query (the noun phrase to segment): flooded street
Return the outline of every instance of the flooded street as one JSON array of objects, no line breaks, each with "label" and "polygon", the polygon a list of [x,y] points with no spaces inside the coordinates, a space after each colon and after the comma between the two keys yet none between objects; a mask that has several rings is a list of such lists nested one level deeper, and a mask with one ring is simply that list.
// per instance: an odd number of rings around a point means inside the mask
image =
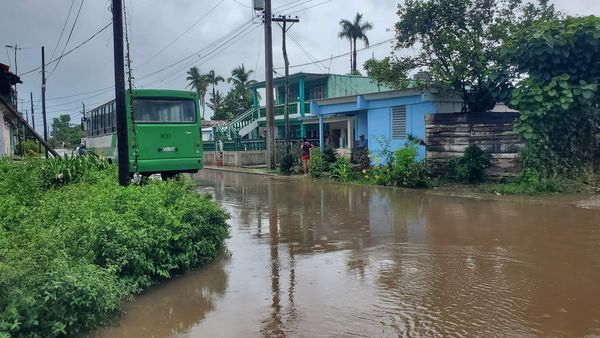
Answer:
[{"label": "flooded street", "polygon": [[205,170],[199,176],[199,191],[212,194],[231,214],[231,237],[227,243],[228,253],[211,265],[148,291],[126,306],[126,313],[111,327],[98,331],[94,337],[222,337],[289,336],[293,337],[500,336],[573,336],[600,335],[600,211],[566,207],[436,196],[414,191],[331,183],[309,179],[270,177]]}]

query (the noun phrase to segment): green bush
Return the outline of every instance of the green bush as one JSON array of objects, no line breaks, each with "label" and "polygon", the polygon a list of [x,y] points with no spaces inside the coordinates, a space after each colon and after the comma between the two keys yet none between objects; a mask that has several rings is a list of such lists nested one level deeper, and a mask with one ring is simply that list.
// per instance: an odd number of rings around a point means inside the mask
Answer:
[{"label": "green bush", "polygon": [[323,156],[326,162],[330,164],[334,163],[337,159],[337,155],[335,149],[330,145],[331,146],[326,146],[323,151]]},{"label": "green bush", "polygon": [[339,158],[331,165],[331,177],[338,180],[343,182],[347,182],[352,180],[356,177],[352,164],[347,159],[343,158]]},{"label": "green bush", "polygon": [[17,154],[23,155],[27,157],[32,157],[37,156],[41,154],[40,147],[35,141],[31,140],[27,140],[25,141],[21,141],[23,142],[17,144],[15,150]]},{"label": "green bush", "polygon": [[482,150],[479,146],[473,144],[467,147],[462,158],[449,161],[450,169],[454,174],[454,178],[459,182],[475,184],[483,182],[487,176],[487,170],[491,165],[491,161],[492,157],[490,152]]},{"label": "green bush", "polygon": [[412,188],[422,188],[431,186],[430,172],[428,164],[424,161],[417,160],[417,143],[413,141],[407,143],[401,148],[393,152],[391,160],[390,180],[394,185]]},{"label": "green bush", "polygon": [[328,166],[322,153],[318,147],[313,147],[310,152],[310,159],[309,172],[312,177],[322,177],[328,170]]},{"label": "green bush", "polygon": [[[116,167],[97,163],[77,162],[83,159],[14,162],[0,161],[0,199],[10,207],[0,209],[0,334],[16,337],[49,337],[77,335],[107,321],[117,313],[122,302],[129,296],[165,279],[205,264],[218,255],[228,234],[227,215],[209,196],[198,195],[187,180],[153,181],[143,186],[119,187],[116,181]],[[52,178],[57,172],[71,171],[70,179],[57,181]]]},{"label": "green bush", "polygon": [[297,162],[293,155],[291,153],[289,154],[285,154],[280,160],[279,166],[280,170],[280,172],[287,175],[291,174],[292,171]]}]

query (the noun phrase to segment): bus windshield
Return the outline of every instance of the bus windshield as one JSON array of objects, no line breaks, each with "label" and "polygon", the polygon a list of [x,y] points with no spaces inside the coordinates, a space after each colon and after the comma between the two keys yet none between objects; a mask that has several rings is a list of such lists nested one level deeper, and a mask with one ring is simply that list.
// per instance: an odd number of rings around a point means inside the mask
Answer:
[{"label": "bus windshield", "polygon": [[160,99],[136,98],[134,101],[134,108],[135,122],[140,123],[192,123],[196,122],[196,113],[194,101],[190,100],[174,100]]}]

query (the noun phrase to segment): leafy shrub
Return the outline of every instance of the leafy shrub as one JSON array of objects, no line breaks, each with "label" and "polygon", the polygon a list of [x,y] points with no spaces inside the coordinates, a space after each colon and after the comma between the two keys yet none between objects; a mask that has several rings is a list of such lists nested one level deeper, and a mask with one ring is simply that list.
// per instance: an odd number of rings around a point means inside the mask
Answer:
[{"label": "leafy shrub", "polygon": [[331,146],[326,146],[323,151],[323,156],[326,162],[330,164],[336,162],[337,156],[335,149],[330,145]]},{"label": "leafy shrub", "polygon": [[63,157],[55,158],[42,162],[40,168],[43,180],[46,187],[55,187],[78,182],[92,177],[99,170],[104,170],[110,165],[93,153],[89,153],[85,156],[74,156],[70,157],[66,155]]},{"label": "leafy shrub", "polygon": [[[0,160],[0,199],[11,207],[0,210],[0,336],[27,337],[49,337],[77,335],[106,321],[116,314],[122,301],[134,292],[138,292],[151,285],[206,263],[218,255],[228,234],[227,215],[209,196],[198,195],[187,180],[153,181],[143,186],[119,187],[116,182],[116,169],[112,166],[103,167],[100,163],[75,164],[71,180],[49,185],[45,179],[50,161],[37,160],[18,163]],[[14,178],[26,184],[24,188],[10,189]],[[73,169],[69,164],[60,163],[62,170]],[[31,184],[26,180],[29,174]]]},{"label": "leafy shrub", "polygon": [[16,153],[20,154],[24,156],[29,157],[36,156],[41,154],[40,147],[35,141],[31,140],[26,140],[19,143],[17,144],[15,149]]},{"label": "leafy shrub", "polygon": [[280,162],[279,166],[281,173],[288,175],[291,174],[293,168],[296,164],[296,160],[292,154],[291,153],[283,156],[280,160]]},{"label": "leafy shrub", "polygon": [[492,158],[490,152],[482,150],[479,146],[473,144],[467,147],[462,158],[453,160],[450,163],[450,167],[454,174],[456,180],[466,183],[479,183],[484,181],[487,176],[486,170],[490,167]]},{"label": "leafy shrub", "polygon": [[428,164],[424,161],[417,160],[417,143],[414,141],[407,143],[401,148],[393,152],[391,161],[390,180],[394,185],[412,188],[421,188],[431,186],[430,172]]},{"label": "leafy shrub", "polygon": [[335,162],[331,167],[331,177],[343,182],[350,181],[355,178],[355,175],[352,164],[347,159],[343,158],[338,158]]},{"label": "leafy shrub", "polygon": [[313,147],[310,152],[310,161],[309,172],[312,177],[322,177],[328,170],[328,166],[322,153],[318,147]]}]

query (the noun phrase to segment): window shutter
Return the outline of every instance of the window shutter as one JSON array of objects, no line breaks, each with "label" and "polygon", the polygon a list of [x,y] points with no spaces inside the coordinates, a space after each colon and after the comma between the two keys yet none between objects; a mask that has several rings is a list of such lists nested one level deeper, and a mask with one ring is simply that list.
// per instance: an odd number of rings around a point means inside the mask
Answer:
[{"label": "window shutter", "polygon": [[406,106],[398,106],[392,108],[392,139],[407,139],[406,122]]}]

